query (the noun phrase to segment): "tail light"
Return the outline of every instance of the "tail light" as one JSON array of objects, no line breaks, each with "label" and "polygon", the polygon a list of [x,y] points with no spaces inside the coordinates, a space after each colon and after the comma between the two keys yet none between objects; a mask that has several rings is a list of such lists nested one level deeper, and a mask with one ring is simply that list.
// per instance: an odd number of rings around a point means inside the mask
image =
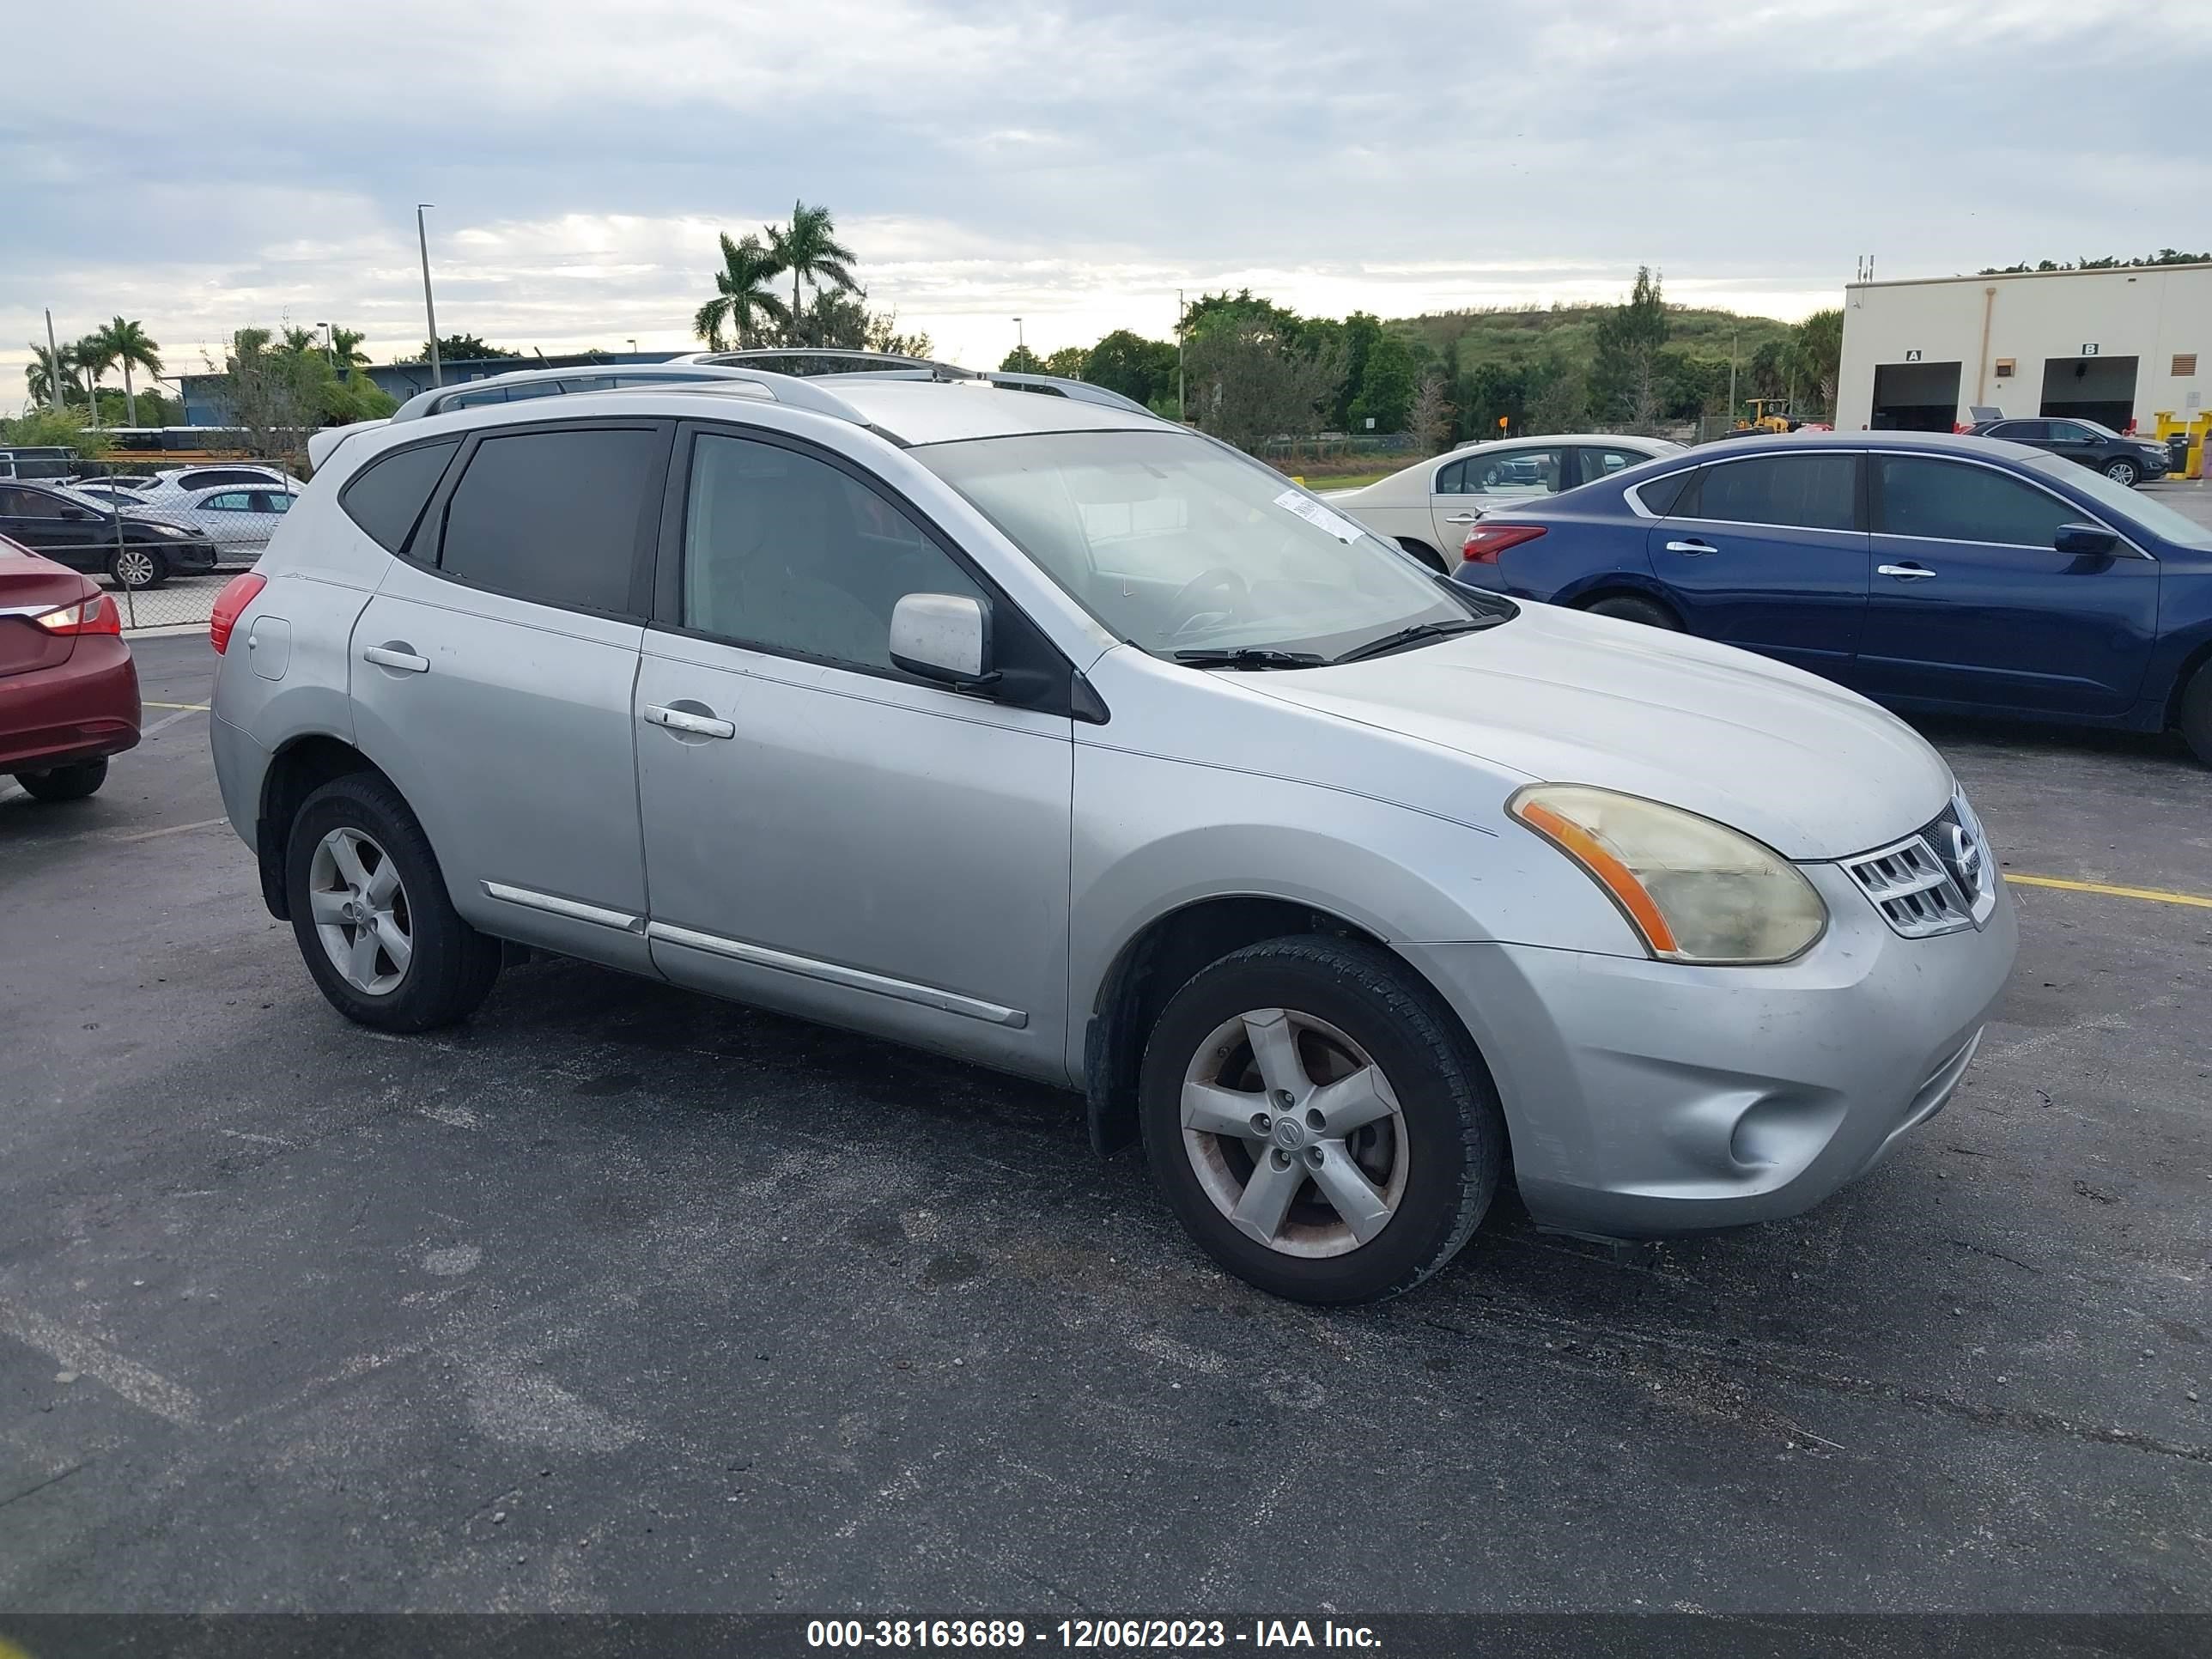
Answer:
[{"label": "tail light", "polygon": [[65,636],[119,635],[121,631],[120,616],[113,601],[103,594],[95,594],[71,605],[39,614],[32,619],[51,634]]},{"label": "tail light", "polygon": [[1462,547],[1464,562],[1494,565],[1504,550],[1544,536],[1547,529],[1541,526],[1480,523],[1470,531]]},{"label": "tail light", "polygon": [[233,578],[218,594],[211,611],[210,624],[210,641],[216,653],[224,654],[239,617],[265,586],[267,579],[257,573],[248,572]]}]

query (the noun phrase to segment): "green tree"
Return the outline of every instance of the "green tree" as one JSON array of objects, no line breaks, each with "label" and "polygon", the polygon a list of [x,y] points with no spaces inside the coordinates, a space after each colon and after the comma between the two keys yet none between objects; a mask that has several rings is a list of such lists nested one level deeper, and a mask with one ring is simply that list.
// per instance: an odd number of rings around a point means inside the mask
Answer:
[{"label": "green tree", "polygon": [[999,366],[1000,372],[1041,374],[1048,373],[1044,361],[1024,345],[1018,345],[1008,352]]},{"label": "green tree", "polygon": [[[471,332],[442,336],[437,343],[437,351],[441,363],[471,361],[496,360],[520,360],[518,354],[495,347]],[[428,362],[431,355],[430,343],[426,341],[413,362]]]},{"label": "green tree", "polygon": [[70,447],[83,459],[96,459],[108,452],[112,444],[108,434],[88,424],[84,416],[73,409],[35,408],[15,418],[0,422],[0,441],[10,445]]},{"label": "green tree", "polygon": [[1403,431],[1418,388],[1413,358],[1404,339],[1385,332],[1369,344],[1358,395],[1349,405],[1350,429],[1361,430],[1370,418],[1376,432],[1393,433]]},{"label": "green tree", "polygon": [[[1477,440],[1496,439],[1512,428],[1526,425],[1529,376],[1527,369],[1494,362],[1483,362],[1462,375],[1459,382],[1458,400],[1463,436]],[[1508,423],[1504,429],[1498,425],[1501,420]]]},{"label": "green tree", "polygon": [[246,431],[249,452],[265,458],[303,461],[307,434],[321,427],[388,416],[397,404],[362,374],[341,381],[331,360],[313,337],[289,328],[281,338],[259,327],[235,331],[216,393],[232,421]]},{"label": "green tree", "polygon": [[1103,337],[1085,354],[1080,378],[1151,407],[1157,398],[1172,396],[1177,356],[1173,343],[1148,340],[1127,330],[1116,330]]},{"label": "green tree", "polygon": [[1341,350],[1333,343],[1316,356],[1302,349],[1293,332],[1295,316],[1261,302],[1264,309],[1249,306],[1220,307],[1206,318],[1187,342],[1191,410],[1202,429],[1255,453],[1270,438],[1309,436],[1321,428],[1341,376]]},{"label": "green tree", "polygon": [[1045,373],[1062,378],[1081,380],[1088,355],[1082,347],[1068,346],[1054,351],[1044,359]]},{"label": "green tree", "polygon": [[1844,315],[1839,308],[1829,308],[1812,313],[1800,324],[1790,344],[1789,357],[1797,378],[1817,395],[1820,412],[1832,419],[1838,383]]},{"label": "green tree", "polygon": [[105,341],[102,332],[96,331],[81,337],[71,348],[75,361],[83,372],[88,394],[88,411],[96,424],[97,419],[97,402],[101,375],[114,365],[114,355]]},{"label": "green tree", "polygon": [[800,283],[857,295],[862,291],[850,268],[855,255],[836,240],[834,216],[826,206],[797,201],[788,226],[763,228],[769,247],[781,270],[789,270],[793,283],[790,310],[794,325],[803,315]]},{"label": "green tree", "polygon": [[[1381,321],[1372,314],[1355,311],[1346,319],[1341,327],[1344,357],[1344,379],[1331,411],[1332,424],[1340,429],[1352,430],[1358,417],[1352,405],[1363,396],[1370,353],[1383,336]],[[1358,415],[1374,412],[1362,410]]]},{"label": "green tree", "polygon": [[27,389],[33,402],[64,406],[72,394],[82,393],[84,387],[77,372],[79,367],[73,347],[64,343],[52,349],[31,342],[31,360],[26,366]]},{"label": "green tree", "polygon": [[370,359],[360,348],[366,337],[363,332],[334,325],[331,329],[327,350],[334,367],[343,375],[349,374],[352,368],[368,365]]},{"label": "green tree", "polygon": [[108,363],[120,367],[125,383],[126,423],[135,428],[138,423],[137,397],[133,382],[134,367],[158,376],[162,368],[158,343],[147,335],[141,323],[118,316],[93,336]]},{"label": "green tree", "polygon": [[1630,297],[1598,322],[1589,377],[1589,394],[1597,408],[1613,419],[1624,419],[1639,427],[1655,422],[1663,404],[1663,376],[1659,354],[1669,337],[1670,325],[1660,281],[1648,267],[1639,267]]},{"label": "green tree", "polygon": [[749,234],[736,242],[725,232],[719,239],[725,267],[714,276],[717,295],[699,307],[693,319],[693,332],[714,350],[724,349],[724,325],[731,327],[738,349],[762,344],[766,332],[761,319],[788,327],[793,314],[767,286],[783,269],[757,236]]},{"label": "green tree", "polygon": [[863,342],[868,350],[924,359],[931,357],[934,344],[927,331],[903,332],[899,330],[896,309],[878,313],[867,313]]}]

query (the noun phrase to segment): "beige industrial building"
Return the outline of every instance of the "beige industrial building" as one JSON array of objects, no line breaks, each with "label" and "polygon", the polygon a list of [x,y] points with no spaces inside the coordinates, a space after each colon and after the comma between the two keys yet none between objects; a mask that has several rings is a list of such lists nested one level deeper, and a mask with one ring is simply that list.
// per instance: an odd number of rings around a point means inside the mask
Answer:
[{"label": "beige industrial building", "polygon": [[1837,403],[1838,429],[1949,430],[1982,410],[2008,417],[2062,416],[2092,419],[2122,431],[2132,422],[2147,435],[2160,411],[2193,422],[2204,403],[2199,362],[2212,370],[2212,263],[2180,265],[1869,282],[1847,286]]}]

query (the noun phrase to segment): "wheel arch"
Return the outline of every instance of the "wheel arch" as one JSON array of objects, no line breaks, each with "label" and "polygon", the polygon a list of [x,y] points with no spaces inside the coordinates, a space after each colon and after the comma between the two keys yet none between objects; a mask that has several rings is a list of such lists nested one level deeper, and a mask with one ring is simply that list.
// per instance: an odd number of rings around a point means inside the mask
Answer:
[{"label": "wheel arch", "polygon": [[[1312,902],[1263,894],[1236,894],[1203,897],[1166,911],[1145,924],[1123,945],[1097,986],[1085,1028],[1084,1081],[1090,1137],[1095,1151],[1105,1156],[1135,1143],[1138,1137],[1138,1085],[1146,1036],[1171,996],[1202,969],[1250,945],[1280,937],[1317,936],[1357,940],[1389,951],[1390,944],[1371,929]],[[1401,968],[1432,994],[1448,1013],[1452,1006],[1418,969],[1393,950]]]},{"label": "wheel arch", "polygon": [[320,787],[342,776],[367,772],[391,783],[388,775],[352,743],[328,732],[314,732],[292,738],[272,756],[264,772],[255,825],[255,847],[264,901],[272,916],[280,921],[290,920],[284,889],[284,852],[291,824],[307,798]]},{"label": "wheel arch", "polygon": [[1402,550],[1418,558],[1440,574],[1450,574],[1446,562],[1442,553],[1427,541],[1418,537],[1401,536],[1393,538]]},{"label": "wheel arch", "polygon": [[1581,611],[1609,599],[1626,598],[1638,599],[1664,608],[1686,632],[1688,620],[1683,609],[1662,586],[1627,574],[1608,574],[1583,586],[1559,594],[1553,602]]},{"label": "wheel arch", "polygon": [[2212,672],[2212,627],[2208,627],[2203,634],[2188,649],[2173,676],[2166,694],[2163,728],[2171,731],[2180,725],[2183,702],[2192,682],[2200,672]]}]

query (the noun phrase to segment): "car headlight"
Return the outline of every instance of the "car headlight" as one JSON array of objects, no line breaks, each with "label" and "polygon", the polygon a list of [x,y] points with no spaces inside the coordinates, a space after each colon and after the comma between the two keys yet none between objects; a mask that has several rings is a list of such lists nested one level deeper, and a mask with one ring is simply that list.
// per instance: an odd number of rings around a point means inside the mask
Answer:
[{"label": "car headlight", "polygon": [[1740,965],[1782,962],[1801,954],[1820,937],[1827,919],[1825,905],[1809,882],[1790,861],[1754,840],[1711,819],[1654,801],[1589,786],[1538,783],[1519,790],[1508,804],[1508,811],[1579,865],[1613,901],[1655,957],[1682,963]]}]

